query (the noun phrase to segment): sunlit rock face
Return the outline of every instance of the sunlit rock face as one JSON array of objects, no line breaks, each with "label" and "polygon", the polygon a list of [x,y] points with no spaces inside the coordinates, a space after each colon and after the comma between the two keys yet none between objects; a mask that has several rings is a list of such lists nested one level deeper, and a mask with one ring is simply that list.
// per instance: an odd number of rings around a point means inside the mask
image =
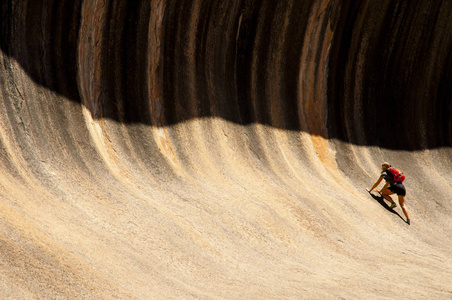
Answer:
[{"label": "sunlit rock face", "polygon": [[[452,1],[340,1],[336,0],[260,1],[155,0],[143,1],[62,0],[58,1],[4,0],[0,5],[0,298],[12,299],[53,298],[92,299],[224,298],[228,299],[323,298],[401,298],[410,295],[426,299],[443,299],[450,296],[451,271],[444,267],[450,260],[451,241],[443,238],[450,230],[452,166]],[[408,207],[414,224],[406,226],[400,206],[391,212],[384,201],[365,192],[379,178],[381,162],[388,161],[405,171]]]}]

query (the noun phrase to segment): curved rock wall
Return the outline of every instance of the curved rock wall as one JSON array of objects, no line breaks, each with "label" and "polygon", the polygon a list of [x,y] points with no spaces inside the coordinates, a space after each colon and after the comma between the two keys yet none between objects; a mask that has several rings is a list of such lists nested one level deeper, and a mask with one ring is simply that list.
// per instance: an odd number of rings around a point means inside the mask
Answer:
[{"label": "curved rock wall", "polygon": [[[7,299],[28,298],[138,299],[161,298],[368,298],[381,297],[446,298],[451,295],[450,242],[443,237],[451,231],[452,153],[452,2],[448,1],[299,1],[184,1],[113,1],[97,0],[53,1],[7,0],[1,4],[0,103],[0,296]],[[407,205],[414,224],[406,226],[400,207],[392,212],[383,201],[364,192],[378,177],[382,161],[390,161],[406,173]]]}]

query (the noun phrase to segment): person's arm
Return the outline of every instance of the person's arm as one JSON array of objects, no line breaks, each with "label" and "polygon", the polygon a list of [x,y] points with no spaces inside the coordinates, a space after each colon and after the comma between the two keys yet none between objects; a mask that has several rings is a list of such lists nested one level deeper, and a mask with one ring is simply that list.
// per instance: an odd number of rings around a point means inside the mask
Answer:
[{"label": "person's arm", "polygon": [[379,178],[372,187],[373,188],[371,188],[366,191],[370,192],[374,189],[380,184],[383,179],[384,178],[380,176]]}]

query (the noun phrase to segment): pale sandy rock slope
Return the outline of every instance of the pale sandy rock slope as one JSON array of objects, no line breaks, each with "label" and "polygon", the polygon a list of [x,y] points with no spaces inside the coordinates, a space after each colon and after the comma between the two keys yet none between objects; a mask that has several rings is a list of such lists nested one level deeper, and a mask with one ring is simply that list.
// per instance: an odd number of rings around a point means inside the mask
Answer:
[{"label": "pale sandy rock slope", "polygon": [[[203,1],[6,0],[1,2],[0,106],[0,299],[452,299],[452,42],[452,1],[345,1],[322,0],[314,1]],[[391,211],[384,201],[365,192],[378,178],[382,161],[388,161],[405,171],[410,227],[399,206]]]}]

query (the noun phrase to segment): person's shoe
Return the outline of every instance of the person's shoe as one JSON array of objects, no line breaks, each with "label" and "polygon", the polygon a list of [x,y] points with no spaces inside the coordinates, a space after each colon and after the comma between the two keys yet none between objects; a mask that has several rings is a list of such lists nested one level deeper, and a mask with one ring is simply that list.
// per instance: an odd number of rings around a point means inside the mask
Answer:
[{"label": "person's shoe", "polygon": [[407,219],[406,223],[409,225],[410,225],[410,219]]},{"label": "person's shoe", "polygon": [[393,202],[390,207],[392,209],[396,207],[397,207],[396,203],[394,202]]}]

